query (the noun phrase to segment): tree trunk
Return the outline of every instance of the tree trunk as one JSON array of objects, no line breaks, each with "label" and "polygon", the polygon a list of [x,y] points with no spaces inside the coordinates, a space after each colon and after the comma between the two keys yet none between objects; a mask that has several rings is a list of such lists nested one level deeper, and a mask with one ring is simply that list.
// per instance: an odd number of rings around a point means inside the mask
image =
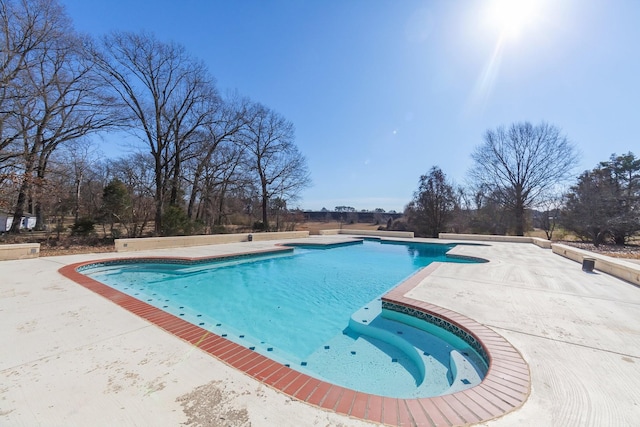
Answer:
[{"label": "tree trunk", "polygon": [[189,200],[187,211],[187,216],[189,220],[193,220],[194,210],[195,203],[199,189],[198,190],[201,175],[202,171],[201,172],[202,167],[198,167],[194,174],[192,188]]},{"label": "tree trunk", "polygon": [[42,204],[39,198],[38,198],[35,203],[34,208],[34,214],[36,218],[36,224],[34,229],[38,231],[43,231],[44,229],[44,214],[42,206]]},{"label": "tree trunk", "polygon": [[29,155],[25,164],[25,168],[23,176],[23,180],[20,187],[17,200],[14,211],[13,221],[10,229],[10,233],[19,233],[20,231],[21,222],[25,212],[25,205],[27,201],[27,197],[31,184],[34,165],[34,155],[33,153]]},{"label": "tree trunk", "polygon": [[624,246],[626,242],[626,236],[625,236],[622,234],[615,234],[614,237],[614,243],[619,246]]},{"label": "tree trunk", "polygon": [[524,236],[524,213],[522,207],[516,207],[515,212],[515,235],[518,236]]},{"label": "tree trunk", "polygon": [[516,195],[517,199],[514,211],[515,223],[515,236],[524,236],[525,226],[525,222],[524,205],[519,195]]},{"label": "tree trunk", "polygon": [[26,200],[26,194],[28,185],[25,180],[22,184],[19,191],[18,196],[17,202],[14,211],[13,221],[10,229],[10,233],[20,233],[20,227],[23,215],[24,215],[24,207]]},{"label": "tree trunk", "polygon": [[215,225],[223,225],[223,218],[224,204],[226,189],[227,186],[225,182],[225,184],[223,184],[222,188],[218,196],[219,200],[218,205],[218,210],[217,219],[214,221]]},{"label": "tree trunk", "polygon": [[80,203],[80,195],[81,179],[81,175],[77,178],[75,182],[75,194],[74,213],[75,223],[77,223],[79,219]]},{"label": "tree trunk", "polygon": [[[263,228],[266,232],[269,230],[268,215],[268,202],[267,181],[265,176],[261,172],[261,178],[260,176],[261,181],[262,201],[262,214]],[[259,169],[261,170],[260,162],[259,164]]]},{"label": "tree trunk", "polygon": [[[178,206],[178,196],[180,184],[180,174],[181,166],[180,153],[176,151],[175,157],[175,161],[173,170],[171,178],[171,184],[170,206]],[[178,150],[178,147],[175,148]]]},{"label": "tree trunk", "polygon": [[601,234],[600,232],[596,232],[594,233],[593,234],[593,240],[592,242],[596,248],[598,248],[601,242]]},{"label": "tree trunk", "polygon": [[268,213],[267,209],[268,205],[268,199],[266,195],[266,189],[262,197],[262,215],[263,227],[265,231],[269,231],[268,217]]},{"label": "tree trunk", "polygon": [[162,170],[161,159],[156,158],[155,173],[156,188],[155,195],[155,205],[156,209],[154,221],[156,222],[154,228],[156,235],[162,235],[162,223],[164,200],[163,182],[162,175]]},{"label": "tree trunk", "polygon": [[39,231],[44,230],[44,212],[42,206],[42,189],[45,183],[45,173],[49,156],[52,152],[47,150],[41,153],[37,170],[37,180],[35,184],[34,205],[33,213],[36,215],[36,222],[35,229]]}]

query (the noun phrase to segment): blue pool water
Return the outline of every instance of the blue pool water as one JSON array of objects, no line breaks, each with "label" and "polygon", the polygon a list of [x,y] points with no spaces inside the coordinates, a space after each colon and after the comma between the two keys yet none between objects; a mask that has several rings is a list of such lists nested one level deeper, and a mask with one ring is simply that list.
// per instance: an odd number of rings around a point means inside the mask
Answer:
[{"label": "blue pool water", "polygon": [[[243,345],[251,347],[271,358],[314,376],[364,392],[397,397],[420,397],[442,393],[451,387],[454,374],[449,364],[450,350],[457,349],[467,354],[472,351],[466,343],[449,333],[427,334],[396,319],[384,319],[380,315],[372,317],[372,324],[405,336],[426,364],[428,381],[422,381],[421,363],[412,352],[402,351],[394,342],[374,334],[368,335],[349,326],[351,317],[362,308],[376,314],[380,312],[379,297],[420,269],[435,261],[468,263],[473,261],[445,256],[451,245],[364,241],[353,244],[328,248],[296,247],[292,252],[226,259],[194,264],[136,263],[100,265],[83,270],[84,274]],[[484,369],[475,354],[471,359],[480,378]]]}]

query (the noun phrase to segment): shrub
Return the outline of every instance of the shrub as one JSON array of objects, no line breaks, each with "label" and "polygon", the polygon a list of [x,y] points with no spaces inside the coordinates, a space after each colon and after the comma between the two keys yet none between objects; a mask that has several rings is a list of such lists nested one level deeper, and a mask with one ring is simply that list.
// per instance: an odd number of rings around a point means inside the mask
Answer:
[{"label": "shrub", "polygon": [[95,234],[95,230],[94,227],[96,222],[90,218],[81,218],[71,226],[71,234],[81,236],[89,236]]},{"label": "shrub", "polygon": [[179,206],[169,206],[163,214],[162,221],[162,232],[163,236],[172,236],[184,234],[188,231],[189,221],[185,212]]},{"label": "shrub", "polygon": [[213,234],[228,234],[229,232],[230,231],[223,225],[215,225],[211,227],[210,233]]},{"label": "shrub", "polygon": [[394,221],[393,222],[390,229],[388,230],[397,231],[406,231],[409,229],[407,223],[403,220],[399,219]]},{"label": "shrub", "polygon": [[263,231],[266,229],[265,224],[261,221],[257,221],[253,223],[252,229],[255,231]]}]

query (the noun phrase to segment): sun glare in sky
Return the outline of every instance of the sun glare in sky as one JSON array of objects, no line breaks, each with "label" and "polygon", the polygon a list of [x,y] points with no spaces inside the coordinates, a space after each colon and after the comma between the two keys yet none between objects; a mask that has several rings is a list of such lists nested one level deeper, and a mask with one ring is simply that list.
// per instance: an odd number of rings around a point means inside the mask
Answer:
[{"label": "sun glare in sky", "polygon": [[489,26],[498,30],[501,38],[508,39],[517,39],[527,30],[535,26],[538,17],[541,0],[493,0],[487,4],[486,18]]},{"label": "sun glare in sky", "polygon": [[[542,23],[541,15],[543,11],[545,0],[493,0],[480,3],[483,8],[479,15],[485,19],[480,23],[491,36],[496,38],[492,40],[492,49],[478,78],[466,108],[482,109],[487,105],[494,90],[494,85],[497,80],[503,57],[512,53],[522,52],[528,44],[534,43],[535,36],[534,31],[539,31]],[[517,50],[509,49],[509,45],[517,45]]]}]

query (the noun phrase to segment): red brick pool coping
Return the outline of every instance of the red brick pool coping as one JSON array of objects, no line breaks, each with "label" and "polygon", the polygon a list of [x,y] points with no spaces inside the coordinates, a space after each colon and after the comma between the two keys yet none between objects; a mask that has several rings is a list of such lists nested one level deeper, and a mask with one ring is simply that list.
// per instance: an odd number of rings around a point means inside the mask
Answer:
[{"label": "red brick pool coping", "polygon": [[[434,263],[423,269],[387,293],[383,300],[437,316],[466,331],[479,341],[489,357],[489,369],[484,379],[480,384],[465,390],[439,397],[406,399],[385,397],[359,392],[319,380],[276,362],[258,353],[90,278],[76,271],[82,266],[99,263],[111,263],[136,258],[118,258],[75,263],[61,268],[59,272],[64,276],[202,350],[259,381],[296,399],[329,411],[364,420],[395,426],[453,426],[473,424],[496,418],[515,410],[523,405],[530,393],[530,375],[528,366],[518,351],[502,337],[487,327],[459,313],[425,302],[406,297],[407,293],[439,267],[440,263]],[[189,262],[226,258],[230,255],[201,258],[142,258],[146,260],[179,260]],[[235,254],[230,256],[242,256],[275,251],[270,250]]]}]

